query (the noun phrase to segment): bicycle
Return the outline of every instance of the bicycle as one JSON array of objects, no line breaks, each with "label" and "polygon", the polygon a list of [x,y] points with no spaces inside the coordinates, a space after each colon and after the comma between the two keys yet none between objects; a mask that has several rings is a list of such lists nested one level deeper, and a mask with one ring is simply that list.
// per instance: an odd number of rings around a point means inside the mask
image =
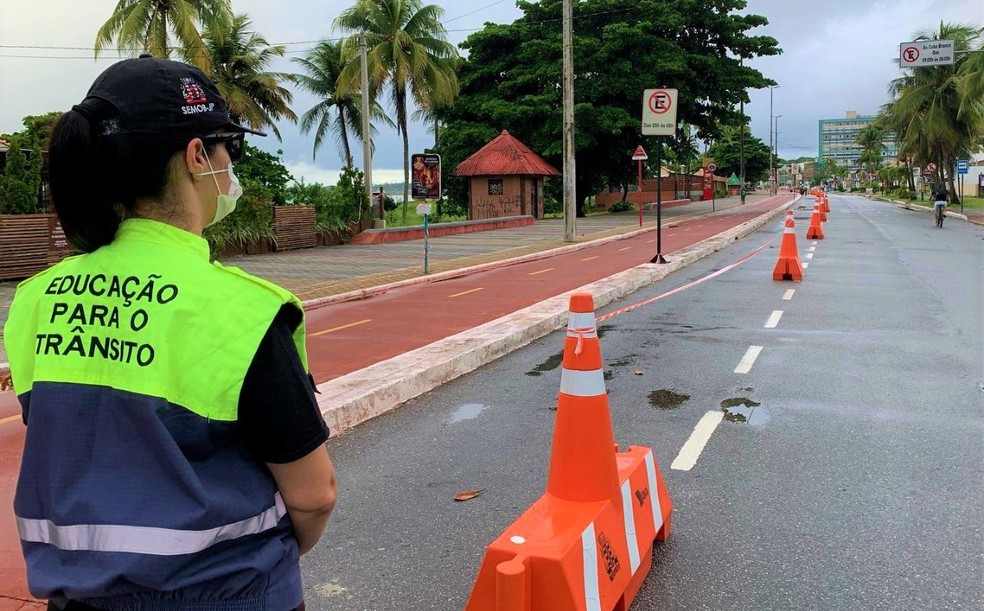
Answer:
[{"label": "bicycle", "polygon": [[945,215],[946,204],[945,203],[941,205],[934,205],[934,209],[935,223],[938,228],[942,228]]}]

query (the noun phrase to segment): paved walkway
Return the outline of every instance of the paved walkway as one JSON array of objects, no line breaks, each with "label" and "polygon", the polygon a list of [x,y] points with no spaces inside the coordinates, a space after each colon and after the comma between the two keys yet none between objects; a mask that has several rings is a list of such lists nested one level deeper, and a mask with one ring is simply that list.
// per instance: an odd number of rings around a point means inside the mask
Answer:
[{"label": "paved walkway", "polygon": [[[223,264],[239,267],[248,272],[276,283],[294,292],[303,301],[389,284],[423,275],[423,239],[374,245],[342,245],[285,252],[230,257],[222,260]],[[530,226],[440,237],[429,239],[428,272],[433,274],[555,249],[564,246],[564,219],[543,219]],[[586,242],[639,230],[638,212],[624,212],[576,219],[576,242]],[[698,202],[663,210],[664,227],[673,220],[738,207],[741,199],[732,197],[714,201]],[[0,287],[0,326],[4,323],[17,282],[1,282]],[[655,227],[656,212],[647,210],[644,214],[644,227]],[[757,203],[766,197],[763,193],[746,197],[746,204]],[[0,344],[0,363],[6,363],[6,354]]]}]

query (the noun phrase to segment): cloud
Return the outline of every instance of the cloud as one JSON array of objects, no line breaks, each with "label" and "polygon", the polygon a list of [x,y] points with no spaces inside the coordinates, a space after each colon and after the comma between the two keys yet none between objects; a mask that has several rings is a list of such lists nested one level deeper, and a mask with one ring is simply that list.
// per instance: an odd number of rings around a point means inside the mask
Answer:
[{"label": "cloud", "polygon": [[[842,116],[847,109],[873,115],[887,99],[887,83],[901,74],[891,60],[898,55],[898,43],[910,40],[914,31],[938,27],[939,21],[984,24],[984,4],[979,0],[829,0],[813,3],[802,0],[748,0],[747,12],[766,16],[771,23],[750,33],[776,37],[785,53],[776,57],[756,58],[748,63],[782,85],[774,93],[773,114],[779,115],[779,156],[816,155],[818,119]],[[32,0],[28,2],[0,0],[0,43],[7,46],[0,49],[0,133],[20,130],[22,116],[67,109],[82,99],[95,77],[112,63],[113,51],[106,52],[104,58],[93,60],[91,49],[96,32],[115,7],[118,0]],[[327,0],[316,3],[277,3],[266,0],[235,0],[235,11],[249,13],[256,29],[270,42],[286,44],[288,57],[271,66],[274,71],[295,72],[298,66],[289,59],[303,56],[320,39],[342,37],[330,24],[353,0]],[[487,21],[509,23],[522,15],[513,0],[493,1],[430,0],[446,9],[445,25],[451,42],[458,44]],[[330,138],[311,162],[312,136],[301,134],[296,126],[282,122],[283,143],[272,137],[253,139],[254,144],[272,153],[281,148],[289,165],[318,176],[320,165],[342,164],[336,145]],[[385,168],[402,168],[402,138],[391,128],[379,128],[374,163]],[[764,141],[769,140],[769,90],[749,91],[751,102],[746,107],[753,133]],[[422,124],[411,124],[408,134],[411,153],[421,151],[434,142]],[[312,95],[296,91],[293,106],[298,115],[318,102]],[[351,142],[357,160],[361,157],[358,141]],[[638,89],[656,86],[641,78]],[[79,47],[59,50],[29,47]],[[394,117],[388,99],[383,106]]]},{"label": "cloud", "polygon": [[[298,180],[302,179],[308,184],[316,182],[327,185],[336,185],[342,168],[326,168],[307,161],[298,162],[285,162],[285,166],[294,178]],[[403,179],[403,169],[374,168],[372,172],[374,185],[393,183],[401,183]]]}]

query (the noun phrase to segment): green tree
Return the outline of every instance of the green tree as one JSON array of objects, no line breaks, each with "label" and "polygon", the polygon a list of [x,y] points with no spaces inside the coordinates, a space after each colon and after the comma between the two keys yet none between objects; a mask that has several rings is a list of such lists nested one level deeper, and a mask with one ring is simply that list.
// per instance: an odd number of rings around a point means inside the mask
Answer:
[{"label": "green tree", "polygon": [[[633,179],[632,151],[641,143],[653,158],[655,140],[639,137],[642,91],[646,86],[679,88],[678,121],[694,126],[698,140],[710,140],[725,126],[739,126],[745,120],[737,109],[740,101],[749,102],[746,90],[774,84],[740,59],[780,53],[775,38],[748,35],[748,31],[768,22],[763,16],[735,14],[746,7],[744,0],[695,0],[687,2],[664,0],[585,0],[574,4],[575,136],[577,163],[576,192],[579,214],[584,213],[584,200],[607,184]],[[462,43],[469,56],[458,73],[462,90],[453,107],[442,112],[447,125],[439,150],[449,171],[504,128],[556,167],[562,167],[562,43],[561,0],[519,1],[518,5],[525,15],[511,24],[489,24]],[[652,77],[640,82],[640,69]]]},{"label": "green tree", "polygon": [[[235,164],[235,172],[238,178],[247,179],[263,187],[264,192],[268,195],[268,205],[286,205],[288,201],[287,187],[294,179],[281,161],[282,151],[278,151],[276,156],[247,143],[246,142],[242,159]],[[248,192],[244,181],[244,192]]]},{"label": "green tree", "polygon": [[0,176],[0,214],[30,214],[39,212],[39,193],[41,182],[41,148],[36,146],[26,154],[23,149],[25,142],[21,136],[14,136],[9,142],[9,149],[6,155],[6,164]]},{"label": "green tree", "polygon": [[957,159],[979,151],[984,137],[984,100],[974,96],[980,93],[981,78],[975,72],[981,61],[975,58],[968,66],[975,44],[979,47],[984,31],[976,26],[940,22],[939,30],[918,32],[913,40],[949,39],[954,41],[956,59],[954,64],[907,69],[903,76],[890,82],[889,91],[894,98],[882,108],[886,124],[898,128],[898,137],[903,147],[923,168],[931,162],[938,166],[934,181],[948,182],[954,203],[958,203],[952,169]]},{"label": "green tree", "polygon": [[[281,83],[291,79],[289,75],[268,70],[269,65],[277,58],[285,56],[285,46],[272,46],[259,34],[251,30],[252,25],[246,14],[234,15],[231,21],[221,21],[207,26],[204,32],[205,45],[211,59],[212,68],[209,74],[229,108],[232,119],[256,129],[269,128],[280,141],[281,135],[274,121],[285,119],[296,123],[297,117],[289,106],[293,96]],[[196,49],[186,47],[181,51],[185,60],[194,64]]]},{"label": "green tree", "polygon": [[[302,133],[308,134],[313,127],[315,131],[312,155],[314,159],[326,136],[331,135],[341,147],[342,156],[346,166],[352,167],[353,163],[349,134],[355,135],[363,143],[366,136],[362,132],[361,100],[352,92],[341,94],[337,85],[343,66],[341,42],[322,41],[306,57],[293,59],[303,70],[303,74],[295,74],[290,77],[299,87],[319,97],[321,101],[302,114],[300,125]],[[394,125],[374,98],[370,107],[370,138],[377,132],[371,122],[376,121]]]},{"label": "green tree", "polygon": [[[408,96],[412,96],[420,106],[451,104],[459,90],[457,76],[451,67],[457,55],[456,49],[446,39],[446,32],[440,21],[445,11],[437,5],[422,5],[421,0],[358,0],[354,6],[344,11],[335,21],[335,26],[345,31],[365,32],[368,48],[367,62],[371,82],[378,90],[388,84],[392,103],[396,111],[396,127],[403,140],[404,184],[403,216],[405,221],[409,194]],[[360,66],[357,60],[359,44],[358,34],[354,34],[343,43],[343,57],[347,62],[338,81],[341,95],[358,88]]]},{"label": "green tree", "polygon": [[23,118],[22,123],[25,127],[22,131],[11,134],[0,134],[0,139],[9,140],[15,137],[20,137],[22,147],[26,149],[32,149],[37,148],[41,150],[47,150],[51,130],[55,123],[62,114],[60,111],[54,111],[39,115],[30,115]]},{"label": "green tree", "polygon": [[[725,176],[740,175],[741,149],[740,133],[739,128],[728,127],[723,130],[723,135],[709,147],[708,156],[714,159],[718,168],[714,174]],[[768,173],[770,154],[769,146],[760,139],[752,135],[749,127],[745,125],[744,146],[745,168],[746,181],[753,182],[768,179]]]},{"label": "green tree", "polygon": [[859,131],[855,139],[856,143],[861,147],[862,151],[859,157],[859,162],[863,168],[867,171],[869,184],[871,174],[876,172],[882,165],[882,155],[885,148],[884,141],[886,135],[884,129],[876,122],[867,125]]},{"label": "green tree", "polygon": [[847,174],[847,168],[839,164],[832,158],[828,157],[818,161],[815,168],[813,182],[820,186],[824,186],[832,181],[835,183],[842,183]]},{"label": "green tree", "polygon": [[94,45],[95,56],[115,40],[119,51],[134,54],[140,50],[156,57],[168,57],[172,48],[168,41],[172,35],[179,46],[183,47],[186,60],[207,72],[211,66],[210,55],[199,31],[199,26],[215,27],[231,19],[230,0],[118,0],[116,8],[97,33]]}]

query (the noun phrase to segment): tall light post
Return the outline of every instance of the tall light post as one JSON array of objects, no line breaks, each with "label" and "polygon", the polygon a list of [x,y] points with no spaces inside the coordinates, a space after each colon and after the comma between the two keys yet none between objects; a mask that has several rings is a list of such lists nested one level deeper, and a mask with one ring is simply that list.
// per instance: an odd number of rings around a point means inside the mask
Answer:
[{"label": "tall light post", "polygon": [[[777,158],[778,144],[778,119],[784,115],[779,114],[774,117],[775,127],[773,131],[774,135],[774,143],[772,153],[771,153],[773,158]],[[775,195],[778,190],[778,165],[776,168],[776,176],[774,181],[775,189]]]},{"label": "tall light post", "polygon": [[770,119],[769,123],[770,133],[769,139],[770,145],[770,195],[774,195],[775,183],[774,178],[773,159],[773,155],[771,154],[773,139],[772,125],[773,111],[773,93],[774,89],[779,87],[779,85],[770,86],[770,113],[769,111]]},{"label": "tall light post", "polygon": [[574,84],[572,46],[573,48],[572,23],[573,19],[572,0],[564,0],[562,17],[563,33],[563,152],[564,156],[563,171],[563,194],[565,229],[564,242],[574,242],[576,234],[576,198],[574,132],[574,99],[573,90]]}]

